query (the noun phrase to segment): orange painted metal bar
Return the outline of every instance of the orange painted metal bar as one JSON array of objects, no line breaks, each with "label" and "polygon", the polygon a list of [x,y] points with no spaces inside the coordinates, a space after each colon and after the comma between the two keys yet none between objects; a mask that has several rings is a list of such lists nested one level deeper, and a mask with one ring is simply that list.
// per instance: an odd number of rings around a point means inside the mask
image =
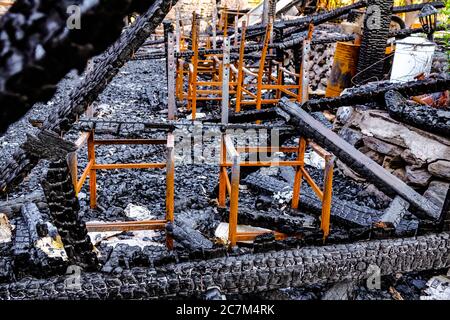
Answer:
[{"label": "orange painted metal bar", "polygon": [[94,164],[94,160],[92,159],[91,159],[88,164],[86,168],[84,170],[79,180],[77,181],[75,189],[77,195],[79,193],[83,186],[87,177],[89,174]]},{"label": "orange painted metal bar", "polygon": [[126,163],[124,164],[95,164],[93,167],[94,170],[105,170],[124,169],[142,169],[161,168],[165,168],[167,164],[163,163]]},{"label": "orange painted metal bar", "polygon": [[260,232],[238,232],[236,236],[236,240],[239,242],[240,241],[251,241],[255,240],[256,237],[262,235],[262,234],[273,233],[275,237],[275,240],[282,240],[287,238],[287,235],[279,232],[273,231],[262,231]]},{"label": "orange painted metal bar", "polygon": [[134,221],[112,222],[87,222],[86,225],[88,232],[98,232],[119,231],[126,231],[147,230],[151,230],[164,229],[166,225],[167,220],[148,220],[144,221]]},{"label": "orange painted metal bar", "polygon": [[88,138],[87,142],[88,146],[88,159],[89,163],[92,163],[91,168],[89,171],[89,179],[90,201],[90,207],[92,208],[96,208],[97,204],[96,200],[97,196],[96,175],[96,170],[94,169],[95,163],[96,165],[95,158],[95,154],[94,135],[94,131],[91,131]]},{"label": "orange painted metal bar", "polygon": [[[302,179],[303,177],[303,173],[302,169],[304,164],[300,165],[295,168],[295,175],[293,189],[293,194],[291,203],[291,207],[295,209],[297,209],[299,204],[300,192]],[[299,142],[297,160],[300,161],[304,162],[304,157],[306,149],[306,140],[302,138],[300,138]]]},{"label": "orange painted metal bar", "polygon": [[226,182],[226,188],[229,196],[231,196],[231,183],[229,179],[228,174],[227,174],[225,175],[224,175]]},{"label": "orange painted metal bar", "polygon": [[323,200],[323,193],[321,189],[320,189],[311,177],[304,167],[302,167],[301,170],[305,179],[311,187],[321,201]]},{"label": "orange painted metal bar", "polygon": [[322,157],[322,158],[327,159],[327,158],[332,156],[332,154],[327,151],[320,146],[315,143],[312,141],[308,141],[308,145],[318,154]]},{"label": "orange painted metal bar", "polygon": [[270,40],[270,36],[272,27],[272,24],[269,22],[267,26],[265,37],[264,45],[262,50],[261,55],[260,63],[258,72],[257,85],[256,109],[259,110],[261,109],[262,89],[262,83],[263,79],[265,62],[267,54],[268,46]]},{"label": "orange painted metal bar", "polygon": [[323,232],[324,240],[327,238],[330,232],[330,222],[331,208],[332,192],[332,188],[333,170],[335,158],[331,157],[326,163],[324,180],[324,188],[323,192],[324,196],[322,202],[321,228]]},{"label": "orange painted metal bar", "polygon": [[258,147],[260,146],[255,147],[251,147],[245,146],[247,147],[236,147],[237,152],[249,153],[270,152],[278,152],[293,153],[298,152],[299,148],[297,147]]},{"label": "orange painted metal bar", "polygon": [[[277,161],[279,162],[270,161],[264,162],[266,161],[257,161],[255,162],[244,162],[240,163],[241,168],[242,167],[250,167],[252,166],[257,167],[286,166],[293,166],[302,165],[304,161]],[[227,162],[223,164],[220,166],[227,167],[231,167],[233,163]]]},{"label": "orange painted metal bar", "polygon": [[166,144],[166,140],[164,139],[108,139],[104,140],[94,140],[94,144],[97,145],[153,145]]}]

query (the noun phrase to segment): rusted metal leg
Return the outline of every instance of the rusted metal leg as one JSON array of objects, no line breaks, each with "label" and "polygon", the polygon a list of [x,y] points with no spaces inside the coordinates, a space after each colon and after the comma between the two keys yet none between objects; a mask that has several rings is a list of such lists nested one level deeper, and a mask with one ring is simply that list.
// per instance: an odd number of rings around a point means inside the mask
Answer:
[{"label": "rusted metal leg", "polygon": [[[293,191],[291,207],[295,209],[298,209],[300,194],[301,184],[303,176],[302,171],[302,169],[301,171],[303,165],[298,165],[296,168],[294,183],[293,187]],[[297,160],[300,161],[304,162],[304,156],[306,148],[306,141],[304,138],[300,138],[299,142],[299,146]]]},{"label": "rusted metal leg", "polygon": [[[169,133],[167,139],[167,152],[166,175],[166,220],[174,223],[174,170],[175,172],[174,163],[174,137],[173,133]],[[173,249],[173,240],[171,236],[166,235],[166,243],[167,247],[171,250]]]},{"label": "rusted metal leg", "polygon": [[92,208],[96,208],[97,204],[96,200],[97,196],[96,181],[96,170],[94,167],[96,163],[95,160],[95,154],[94,135],[94,131],[91,131],[90,135],[89,135],[87,143],[88,143],[88,162],[93,162],[93,166],[91,168],[89,172],[89,179],[90,201],[90,207]]},{"label": "rusted metal leg", "polygon": [[324,179],[323,197],[322,204],[321,227],[323,233],[324,241],[328,237],[330,230],[330,214],[331,210],[332,190],[333,171],[335,158],[334,156],[327,156],[325,160],[326,160]]}]

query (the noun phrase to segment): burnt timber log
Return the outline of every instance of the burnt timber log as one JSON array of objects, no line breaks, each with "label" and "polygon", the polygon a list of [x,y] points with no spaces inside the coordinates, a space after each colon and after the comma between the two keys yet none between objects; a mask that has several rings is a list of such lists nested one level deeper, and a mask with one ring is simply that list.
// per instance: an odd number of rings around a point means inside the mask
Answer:
[{"label": "burnt timber log", "polygon": [[415,102],[406,100],[401,94],[395,91],[388,91],[385,95],[385,103],[390,116],[394,119],[426,131],[444,136],[445,137],[450,137],[450,110],[434,108],[427,105],[423,105]]},{"label": "burnt timber log", "polygon": [[[334,196],[332,199],[331,212],[331,217],[335,222],[352,227],[358,227],[370,229],[374,223],[380,220],[383,215],[383,211],[357,205],[353,203]],[[263,174],[258,171],[249,175],[242,181],[253,189],[270,194],[274,194],[282,192],[292,192],[292,183],[287,183],[276,178]],[[313,191],[307,185],[302,185],[300,196],[300,210],[313,213],[319,216],[321,214],[322,204]],[[402,219],[396,230],[396,234],[401,236],[415,234],[418,227],[418,221],[413,219]],[[239,214],[239,223],[245,223],[257,226],[269,228],[279,227],[273,224],[270,227],[269,223],[274,222],[262,215],[253,221],[245,217],[249,215],[243,214],[245,220],[241,221],[241,214]],[[294,218],[287,226],[293,226],[297,227],[301,226]],[[279,229],[280,232],[293,233],[292,230]]]},{"label": "burnt timber log", "polygon": [[288,121],[296,125],[298,133],[303,136],[313,140],[322,147],[331,152],[343,162],[357,173],[371,181],[382,191],[392,197],[399,195],[410,203],[413,213],[420,218],[423,218],[435,220],[439,218],[440,212],[439,208],[434,204],[419,194],[399,179],[391,174],[371,159],[359,151],[335,133],[324,126],[296,104],[289,101],[283,97],[280,103],[280,107]]},{"label": "burnt timber log", "polygon": [[362,38],[357,67],[357,73],[354,78],[354,83],[359,84],[374,81],[378,81],[384,79],[383,70],[385,54],[385,49],[389,33],[389,28],[391,20],[391,11],[393,0],[368,0],[364,21]]},{"label": "burnt timber log", "polygon": [[[83,70],[89,58],[101,53],[120,36],[124,23],[123,18],[126,14],[145,11],[150,5],[149,1],[139,0],[121,0],[101,1],[79,0],[17,0],[5,15],[1,17],[0,24],[1,33],[0,42],[0,72],[1,76],[0,89],[0,135],[4,132],[10,124],[22,117],[32,106],[35,102],[46,101],[52,97],[56,89],[56,84],[72,69]],[[80,26],[73,22],[69,8],[73,5],[77,5],[80,11]],[[73,28],[67,28],[73,23]]]},{"label": "burnt timber log", "polygon": [[[56,112],[52,113],[44,123],[42,129],[45,130],[50,130],[61,134],[69,129],[76,120],[99,95],[118,72],[123,65],[131,58],[134,53],[163,20],[166,15],[176,0],[155,0],[145,14],[141,15],[135,23],[121,34],[120,39],[98,58],[93,70],[87,74],[81,83],[71,92],[67,102],[62,105]],[[32,156],[26,153],[20,146],[9,161],[4,164],[0,169],[0,194],[8,191],[21,182],[38,162],[38,158]],[[148,2],[144,1],[149,8]],[[97,30],[96,27],[89,29]],[[54,67],[51,65],[50,70]]]},{"label": "burnt timber log", "polygon": [[378,104],[383,107],[385,103],[384,95],[389,91],[394,90],[407,97],[429,93],[445,91],[450,87],[450,75],[436,75],[436,76],[428,78],[424,80],[411,81],[403,83],[387,82],[375,83],[371,83],[361,86],[352,88],[345,94],[338,97],[330,98],[312,99],[302,104],[302,108],[309,111],[320,111],[329,110],[336,111],[338,107],[345,106],[349,106],[359,104],[366,104],[369,102],[373,102]]},{"label": "burnt timber log", "polygon": [[75,192],[69,168],[67,162],[67,155],[77,149],[74,143],[62,139],[57,134],[43,129],[38,136],[29,136],[25,145],[25,150],[34,156],[50,160],[49,168],[42,185],[52,219],[63,242],[68,257],[70,261],[87,269],[95,269],[97,266],[97,257],[93,250],[93,246],[90,240],[86,226],[78,214],[80,207]]},{"label": "burnt timber log", "polygon": [[96,269],[97,265],[97,258],[92,244],[85,224],[78,215],[79,205],[74,189],[66,159],[59,160],[50,162],[47,174],[42,184],[53,222],[56,227],[64,245],[64,248],[70,261],[87,269]]},{"label": "burnt timber log", "polygon": [[6,214],[10,218],[17,214],[21,212],[21,207],[28,203],[33,203],[37,205],[38,209],[42,210],[48,208],[47,204],[44,197],[43,193],[39,190],[22,196],[17,198],[11,199],[4,201],[0,201],[0,212]]},{"label": "burnt timber log", "polygon": [[223,294],[238,294],[262,292],[282,288],[334,283],[349,280],[357,281],[369,278],[368,267],[375,265],[379,267],[381,275],[446,268],[450,267],[450,233],[444,233],[408,238],[365,241],[346,244],[275,251],[265,253],[251,254],[199,261],[165,265],[157,268],[149,268],[137,267],[112,275],[101,273],[81,273],[80,288],[71,288],[64,285],[66,277],[55,277],[43,280],[29,278],[13,283],[0,285],[0,299],[6,300],[17,299],[37,299],[44,289],[47,299],[153,299],[175,297],[192,297],[202,295],[209,287],[218,286]]}]

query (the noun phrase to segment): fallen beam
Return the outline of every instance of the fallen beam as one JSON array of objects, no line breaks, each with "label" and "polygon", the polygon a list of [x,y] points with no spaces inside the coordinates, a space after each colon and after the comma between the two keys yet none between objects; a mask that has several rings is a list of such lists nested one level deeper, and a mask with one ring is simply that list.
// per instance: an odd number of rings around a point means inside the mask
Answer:
[{"label": "fallen beam", "polygon": [[450,112],[444,109],[434,108],[427,105],[423,105],[412,101],[407,101],[401,94],[396,91],[388,91],[385,95],[385,103],[390,116],[394,119],[413,126],[425,131],[441,135],[445,137],[450,137]]},{"label": "fallen beam", "polygon": [[63,285],[68,277],[53,277],[45,280],[28,278],[9,284],[0,284],[0,300],[22,299],[40,299],[45,291],[45,299],[112,299],[116,298],[127,299],[158,299],[172,297],[193,297],[201,295],[210,287],[217,286],[225,294],[235,294],[254,293],[283,288],[327,284],[350,280],[356,281],[366,279],[372,274],[368,271],[378,266],[381,275],[447,268],[450,266],[450,233],[443,233],[409,238],[377,240],[318,247],[306,247],[298,249],[275,251],[265,253],[251,254],[199,261],[164,265],[157,268],[149,268],[137,267],[111,275],[103,273],[90,273],[82,272],[80,276],[80,286],[75,288]]},{"label": "fallen beam", "polygon": [[[156,0],[150,5],[147,2],[146,7],[150,6],[146,13],[140,16],[136,22],[122,33],[120,39],[115,42],[112,46],[99,57],[92,71],[86,74],[85,78],[81,82],[69,95],[68,100],[60,106],[58,110],[52,113],[44,123],[42,127],[43,130],[50,130],[61,134],[69,129],[79,116],[85,112],[91,103],[95,101],[100,93],[105,89],[107,85],[119,71],[122,66],[130,59],[137,50],[154,31],[161,22],[177,0]],[[0,169],[0,194],[8,191],[21,182],[38,162],[38,158],[32,156],[28,154],[19,146],[11,159],[4,164]],[[99,30],[95,26],[85,30]],[[53,66],[48,66],[50,71]],[[101,33],[102,38],[105,33]],[[0,118],[4,119],[3,114]]]},{"label": "fallen beam", "polygon": [[376,103],[380,106],[385,106],[384,95],[389,91],[394,90],[407,97],[436,92],[441,92],[447,90],[450,86],[450,75],[438,75],[440,76],[431,77],[424,80],[415,80],[403,83],[389,82],[376,82],[361,86],[352,88],[346,93],[338,97],[330,98],[312,99],[302,104],[302,108],[309,111],[320,111],[329,110],[336,111],[338,107],[355,105],[360,104],[366,104],[370,102]]},{"label": "fallen beam", "polygon": [[[36,102],[49,100],[56,90],[56,85],[71,69],[83,70],[88,59],[102,52],[120,36],[124,24],[123,17],[129,13],[145,11],[152,2],[141,0],[118,0],[102,1],[80,0],[17,0],[5,15],[1,16],[0,25],[2,32],[0,43],[2,50],[0,57],[0,72],[2,80],[0,87],[0,135],[4,132],[10,124],[22,117],[32,106]],[[80,11],[80,18],[82,22],[82,27],[77,25],[72,19],[72,11],[67,9],[72,5],[77,5]],[[160,4],[162,1],[152,1]]]},{"label": "fallen beam", "polygon": [[335,133],[324,126],[296,104],[289,101],[283,97],[279,105],[285,118],[288,122],[296,125],[298,133],[303,136],[311,139],[322,147],[331,152],[349,167],[359,174],[375,184],[381,190],[391,196],[399,195],[410,203],[411,207],[413,208],[412,213],[421,218],[425,218],[435,220],[439,218],[440,214],[439,208],[434,204],[419,194],[399,179],[391,174],[371,159],[359,151]]},{"label": "fallen beam", "polygon": [[[348,201],[342,200],[333,195],[331,209],[331,217],[333,221],[343,225],[371,229],[374,223],[381,219],[383,212],[372,208],[360,206]],[[273,195],[277,194],[279,197],[290,201],[292,194],[292,182],[288,183],[267,175],[262,174],[258,171],[250,174],[243,180],[250,188]],[[301,189],[299,205],[300,210],[310,212],[319,216],[322,211],[322,204],[312,189],[304,184]],[[402,236],[410,235],[416,233],[418,226],[418,221],[411,219],[402,219],[398,227],[395,231],[397,235]],[[263,214],[253,221],[246,220],[246,223],[257,226],[266,227],[274,227],[273,220],[266,219]],[[281,228],[280,231],[284,230],[288,233],[292,233],[295,231],[284,229],[297,225],[297,229],[299,225],[292,221]],[[244,212],[244,220],[247,215]]]}]

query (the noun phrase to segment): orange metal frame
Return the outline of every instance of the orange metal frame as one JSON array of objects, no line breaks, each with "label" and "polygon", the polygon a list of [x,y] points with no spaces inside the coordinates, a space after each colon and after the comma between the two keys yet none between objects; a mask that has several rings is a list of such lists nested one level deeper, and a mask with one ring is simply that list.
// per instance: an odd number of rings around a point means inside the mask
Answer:
[{"label": "orange metal frame", "polygon": [[[229,94],[235,95],[235,111],[240,112],[243,107],[255,106],[258,111],[264,105],[278,103],[282,96],[288,96],[290,100],[301,102],[304,100],[302,71],[298,73],[292,72],[283,67],[282,63],[274,60],[266,61],[272,30],[272,22],[267,27],[260,62],[258,68],[246,67],[244,59],[246,35],[246,25],[243,21],[241,31],[239,58],[231,67],[229,83]],[[176,96],[179,101],[187,99],[187,107],[192,113],[192,119],[196,118],[197,101],[220,101],[222,97],[223,80],[222,73],[222,55],[207,55],[204,60],[199,60],[199,45],[206,41],[200,41],[197,18],[194,14],[192,26],[192,46],[193,54],[190,63],[178,58],[177,67]],[[263,92],[274,91],[274,97],[270,99],[263,99]],[[210,77],[211,81],[199,81],[203,74]],[[183,84],[187,77],[187,93],[184,92]],[[285,84],[285,78],[291,78],[290,84]],[[276,77],[272,74],[276,67]],[[313,32],[309,31],[308,40]],[[209,39],[206,45],[210,45]],[[253,81],[247,81],[253,77]]]},{"label": "orange metal frame", "polygon": [[[293,166],[296,170],[293,188],[293,193],[291,207],[297,209],[299,205],[301,183],[303,178],[310,185],[322,203],[321,228],[325,240],[330,231],[330,219],[332,192],[332,188],[333,170],[335,157],[316,144],[303,138],[299,138],[299,145],[295,147],[235,147],[229,135],[222,134],[219,180],[219,196],[218,201],[220,207],[226,207],[226,200],[227,192],[230,198],[229,203],[229,242],[230,246],[235,246],[237,242],[242,241],[254,240],[257,236],[267,232],[237,232],[238,218],[238,210],[240,167],[245,166],[259,167],[266,166]],[[308,145],[318,154],[325,159],[325,168],[324,185],[322,189],[316,184],[306,169],[304,164],[304,154]],[[257,161],[240,163],[240,152],[250,153],[277,152],[296,153],[298,158],[294,161],[265,162]],[[277,232],[273,232],[277,240],[285,238],[287,235]],[[231,166],[231,182],[229,178],[227,168]],[[231,161],[227,160],[230,155]]]},{"label": "orange metal frame", "polygon": [[[76,143],[78,147],[87,142],[88,156],[88,164],[78,180],[77,174],[77,160],[73,161],[70,165],[74,187],[77,195],[78,194],[89,176],[90,207],[94,209],[97,205],[97,170],[132,169],[159,169],[166,168],[166,213],[165,220],[155,220],[135,221],[104,223],[86,223],[88,231],[119,231],[144,230],[165,229],[167,222],[174,222],[174,135],[168,132],[167,139],[118,139],[98,140],[94,139],[94,131],[83,133]],[[134,163],[112,164],[100,164],[96,162],[95,149],[96,145],[138,145],[166,145],[167,154],[165,163]],[[167,235],[166,240],[167,248],[173,249],[173,239]]]}]

